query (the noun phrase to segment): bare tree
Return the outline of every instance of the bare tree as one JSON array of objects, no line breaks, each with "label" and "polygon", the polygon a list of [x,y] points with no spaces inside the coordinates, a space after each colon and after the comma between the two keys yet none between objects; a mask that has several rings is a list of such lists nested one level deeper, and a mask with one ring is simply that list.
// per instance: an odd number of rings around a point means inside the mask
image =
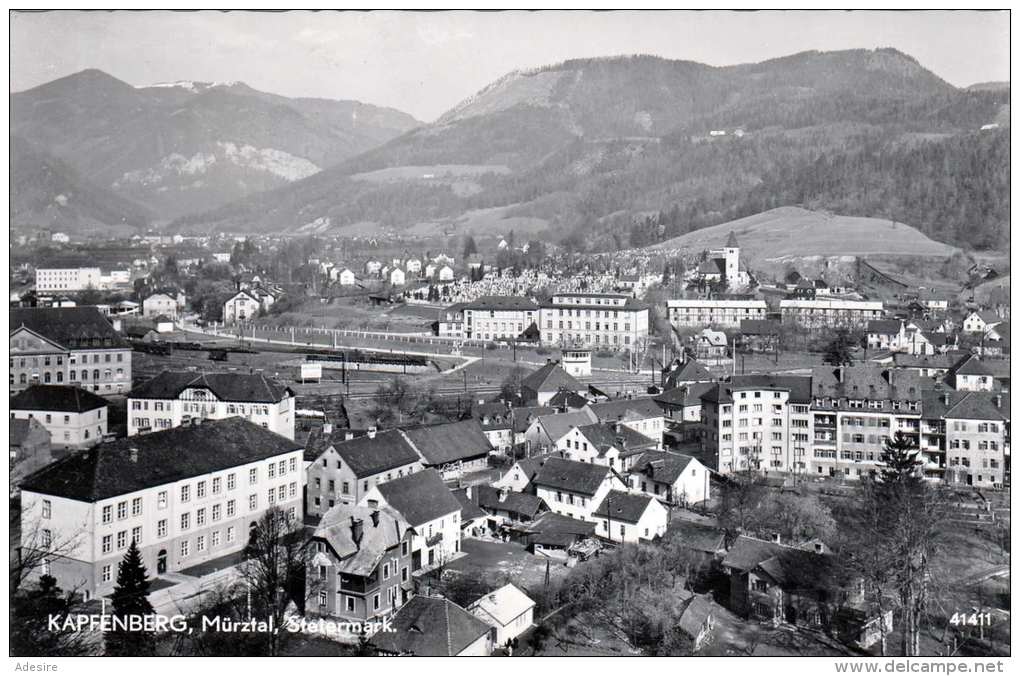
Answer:
[{"label": "bare tree", "polygon": [[270,621],[281,631],[268,634],[266,649],[268,656],[278,656],[288,632],[283,630],[289,608],[293,603],[300,612],[316,590],[306,574],[309,567],[311,550],[307,548],[302,526],[298,520],[290,517],[276,506],[269,509],[251,529],[245,553],[246,558],[238,567],[246,592],[249,614],[253,619]]}]

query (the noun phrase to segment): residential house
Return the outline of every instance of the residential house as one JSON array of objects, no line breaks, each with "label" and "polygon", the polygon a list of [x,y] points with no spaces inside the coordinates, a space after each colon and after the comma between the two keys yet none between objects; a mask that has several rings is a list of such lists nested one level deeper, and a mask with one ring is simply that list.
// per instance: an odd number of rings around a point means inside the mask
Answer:
[{"label": "residential house", "polygon": [[994,311],[974,311],[967,315],[964,320],[962,326],[962,330],[966,333],[984,335],[987,331],[1003,321],[1001,317]]},{"label": "residential house", "polygon": [[185,297],[183,293],[179,293],[175,296],[168,293],[154,293],[145,298],[142,302],[142,316],[147,317],[156,317],[160,315],[164,315],[174,320],[179,319],[185,307]]},{"label": "residential house", "polygon": [[556,446],[561,456],[566,459],[605,465],[621,472],[625,472],[629,470],[635,458],[646,451],[658,448],[661,444],[621,423],[596,423],[575,427],[567,434],[557,441]]},{"label": "residential house", "polygon": [[717,378],[703,365],[695,359],[675,359],[668,367],[663,369],[661,385],[663,390],[667,390],[699,382],[714,382]]},{"label": "residential house", "polygon": [[496,646],[504,646],[524,633],[533,626],[536,603],[511,582],[487,594],[468,606],[468,611],[495,628],[494,642]]},{"label": "residential house", "polygon": [[513,491],[506,487],[487,486],[480,484],[464,488],[467,499],[494,519],[489,519],[494,527],[502,523],[528,523],[534,521],[542,514],[548,511],[548,507],[542,499],[531,493]]},{"label": "residential house", "polygon": [[176,371],[165,371],[135,388],[127,398],[128,436],[176,427],[197,420],[208,419],[213,420],[239,416],[290,439],[294,439],[295,411],[295,394],[289,387],[260,373],[199,373]]},{"label": "residential house", "polygon": [[497,453],[510,453],[513,448],[512,416],[509,408],[502,402],[486,402],[479,400],[472,408],[472,417],[479,421],[482,430],[493,449]]},{"label": "residential house", "polygon": [[460,550],[460,503],[443,482],[439,473],[433,469],[425,469],[372,487],[358,505],[376,508],[388,506],[414,529],[412,544],[412,573],[424,568],[431,569],[453,559]]},{"label": "residential house", "polygon": [[89,448],[102,442],[108,431],[108,403],[106,399],[80,388],[49,385],[32,385],[10,399],[10,417],[12,421],[16,419],[34,419],[41,423],[49,433],[51,446],[71,450]]},{"label": "residential house", "polygon": [[493,449],[479,422],[473,419],[462,421],[404,429],[403,433],[421,459],[423,467],[436,469],[444,479],[458,477],[465,473],[482,470],[488,467],[488,458]]},{"label": "residential house", "polygon": [[582,395],[587,392],[587,388],[570,375],[557,362],[549,361],[544,365],[524,378],[521,383],[521,396],[526,404],[542,406],[547,405],[554,395],[561,391],[567,391]]},{"label": "residential house", "polygon": [[[301,470],[302,450],[297,443],[238,417],[175,428],[143,436],[120,439],[72,454],[36,472],[22,483],[22,547],[41,547],[72,541],[74,545],[46,560],[42,570],[55,577],[61,589],[79,589],[87,599],[112,593],[116,580],[116,569],[131,541],[137,542],[146,570],[157,577],[239,552],[247,545],[249,532],[270,508],[277,507],[292,520],[301,523],[304,475]],[[33,538],[36,526],[41,528],[40,546]]]},{"label": "residential house", "polygon": [[926,470],[934,464],[940,471],[925,471],[930,478],[941,478],[948,483],[989,488],[1005,485],[1009,472],[1010,442],[1010,400],[1008,394],[982,391],[953,391],[945,389],[925,390],[923,401],[923,419],[920,448],[928,460]]},{"label": "residential house", "polygon": [[531,481],[536,495],[544,500],[551,510],[559,514],[584,521],[594,521],[593,513],[608,492],[615,489],[625,492],[627,485],[616,471],[606,466],[569,460],[553,457],[546,461]]},{"label": "residential house", "polygon": [[560,440],[569,434],[575,427],[597,423],[598,417],[588,409],[563,413],[554,413],[533,418],[524,435],[526,449],[530,453],[545,452],[559,447]]},{"label": "residential house", "polygon": [[348,268],[344,268],[337,276],[337,280],[341,286],[354,286],[357,282],[356,274]]},{"label": "residential house", "polygon": [[552,457],[561,457],[556,453],[546,453],[517,460],[500,478],[492,483],[493,488],[506,489],[513,492],[527,492],[534,493],[532,481],[546,460]]},{"label": "residential house", "polygon": [[619,423],[655,441],[657,447],[661,448],[662,434],[665,428],[665,416],[662,409],[652,396],[616,399],[603,402],[590,404],[587,409],[596,417],[599,422],[612,424]]},{"label": "residential house", "polygon": [[423,468],[422,459],[403,431],[394,429],[380,432],[370,429],[366,435],[356,437],[346,431],[331,432],[318,438],[306,448],[305,459],[310,462],[306,471],[307,494],[305,504],[306,514],[315,517],[322,516],[338,504],[357,504],[377,485],[419,471]]},{"label": "residential house", "polygon": [[232,324],[238,322],[249,321],[257,317],[262,308],[262,304],[259,298],[249,289],[239,291],[224,303],[223,312],[223,320],[225,324]]},{"label": "residential house", "polygon": [[597,523],[596,534],[612,542],[635,543],[641,540],[654,540],[665,533],[669,520],[669,509],[653,497],[645,494],[633,493],[615,489],[607,492],[592,515],[592,519]]},{"label": "residential house", "polygon": [[442,265],[438,270],[437,276],[439,282],[451,282],[455,279],[455,274],[453,268],[449,265]]},{"label": "residential house", "polygon": [[114,328],[108,319],[94,306],[62,308],[19,308],[10,310],[9,359],[9,389],[12,394],[35,384],[73,385],[101,394],[123,394],[131,389],[131,346]]},{"label": "residential house", "polygon": [[696,458],[678,453],[655,451],[646,451],[636,458],[630,469],[630,479],[632,488],[653,496],[668,505],[686,507],[710,499],[710,478],[708,469]]},{"label": "residential house", "polygon": [[867,322],[866,334],[867,348],[874,350],[897,350],[903,348],[906,343],[906,330],[902,321],[893,319],[878,319]]},{"label": "residential house", "polygon": [[712,360],[716,361],[727,358],[728,352],[728,343],[726,333],[706,327],[693,337],[693,347],[697,359],[704,361]]},{"label": "residential house", "polygon": [[464,338],[464,308],[466,304],[462,303],[457,303],[442,310],[437,324],[437,330],[436,334],[440,337],[455,338]]},{"label": "residential house", "polygon": [[406,282],[406,275],[405,271],[398,267],[395,267],[388,272],[388,282],[393,286],[403,286]]},{"label": "residential house", "polygon": [[995,385],[993,373],[977,356],[968,354],[959,358],[948,370],[944,381],[955,389],[965,391],[992,391]]},{"label": "residential house", "polygon": [[307,544],[312,553],[307,578],[315,593],[316,602],[306,601],[309,613],[338,617],[351,621],[366,621],[391,615],[410,599],[413,590],[411,549],[414,530],[399,514],[388,508],[372,508],[341,503],[326,512]]},{"label": "residential house", "polygon": [[493,648],[492,641],[493,629],[489,624],[446,598],[419,595],[412,598],[395,614],[391,621],[392,631],[378,631],[369,640],[369,644],[378,655],[430,657],[475,656],[490,656]]},{"label": "residential house", "polygon": [[531,299],[515,296],[484,296],[463,305],[464,323],[464,337],[477,340],[515,340],[537,320],[539,308]]}]

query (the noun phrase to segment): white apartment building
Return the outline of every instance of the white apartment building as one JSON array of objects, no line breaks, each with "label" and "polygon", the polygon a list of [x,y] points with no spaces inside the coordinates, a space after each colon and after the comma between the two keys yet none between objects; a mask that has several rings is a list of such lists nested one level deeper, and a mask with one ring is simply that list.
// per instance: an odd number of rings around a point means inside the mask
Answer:
[{"label": "white apartment building", "polygon": [[70,292],[83,291],[90,288],[95,289],[103,288],[102,274],[99,267],[80,267],[78,268],[37,268],[36,273],[36,289],[38,293],[57,292]]},{"label": "white apartment building", "polygon": [[155,293],[144,299],[142,303],[142,316],[147,317],[156,317],[160,315],[164,315],[174,320],[179,318],[184,309],[185,303],[185,298],[183,294],[179,294],[175,297],[165,293]]},{"label": "white apartment building", "polygon": [[128,436],[173,428],[199,420],[216,420],[238,416],[289,439],[294,439],[295,396],[292,390],[275,380],[261,374],[217,373],[202,374],[166,371],[134,389],[127,400]]},{"label": "white apartment building", "polygon": [[862,301],[838,299],[827,299],[805,300],[788,299],[779,301],[782,320],[793,322],[805,328],[864,328],[870,320],[882,319],[884,312],[883,302],[879,301]]},{"label": "white apartment building", "polygon": [[798,376],[761,375],[732,376],[729,381],[717,384],[702,395],[702,417],[704,428],[702,444],[706,456],[701,460],[713,470],[723,474],[744,471],[800,473],[806,471],[811,445],[810,378]]},{"label": "white apartment building", "polygon": [[12,397],[10,403],[10,419],[33,419],[41,423],[50,434],[50,443],[53,448],[74,449],[88,448],[102,442],[108,431],[108,401],[88,391],[74,387],[47,385],[34,385]]},{"label": "white apartment building", "polygon": [[238,418],[173,429],[141,437],[120,439],[70,456],[35,473],[22,484],[21,546],[55,552],[38,572],[53,575],[62,589],[79,589],[86,599],[109,595],[114,588],[118,566],[131,542],[136,541],[149,574],[157,577],[239,552],[247,544],[249,532],[270,507],[278,507],[284,514],[301,523],[303,490],[302,449],[294,442]]},{"label": "white apartment building", "polygon": [[667,313],[670,323],[677,328],[716,326],[739,328],[742,320],[762,320],[766,318],[767,306],[765,300],[731,300],[672,299],[667,301]]},{"label": "white apartment building", "polygon": [[539,316],[539,326],[542,342],[548,345],[556,345],[562,348],[574,347],[609,350],[640,349],[648,342],[649,322],[648,306],[626,294],[564,293],[552,295],[550,301],[542,304]]},{"label": "white apartment building", "polygon": [[485,296],[463,306],[463,336],[469,339],[482,340],[515,339],[538,320],[539,310],[538,305],[525,297]]}]

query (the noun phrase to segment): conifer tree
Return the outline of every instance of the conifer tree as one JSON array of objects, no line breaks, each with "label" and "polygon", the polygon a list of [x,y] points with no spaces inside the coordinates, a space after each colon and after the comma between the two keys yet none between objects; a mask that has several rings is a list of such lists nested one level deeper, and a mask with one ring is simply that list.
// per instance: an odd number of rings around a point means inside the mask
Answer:
[{"label": "conifer tree", "polygon": [[[146,570],[136,543],[133,539],[118,568],[117,583],[112,594],[113,616],[126,621],[133,617],[142,618],[155,613],[147,598],[149,586]],[[152,655],[154,651],[155,637],[149,632],[137,631],[116,627],[106,635],[106,651],[108,655],[125,656],[135,656]]]}]

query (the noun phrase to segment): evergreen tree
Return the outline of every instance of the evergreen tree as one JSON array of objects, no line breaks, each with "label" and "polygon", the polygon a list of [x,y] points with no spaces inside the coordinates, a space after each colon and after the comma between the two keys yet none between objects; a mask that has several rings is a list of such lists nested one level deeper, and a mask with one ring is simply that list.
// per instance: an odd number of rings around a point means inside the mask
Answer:
[{"label": "evergreen tree", "polygon": [[922,463],[918,456],[920,452],[914,446],[912,441],[901,431],[897,431],[892,439],[887,440],[882,452],[881,459],[884,466],[879,473],[883,483],[888,484],[898,483],[915,485],[919,484],[923,485],[924,481],[919,470]]},{"label": "evergreen tree", "polygon": [[[147,598],[149,586],[146,570],[136,543],[133,539],[118,568],[117,583],[112,594],[113,617],[126,619],[135,617],[142,618],[155,613]],[[141,656],[154,654],[155,637],[151,633],[142,631],[132,631],[128,629],[114,628],[106,637],[106,651],[108,655],[123,656]]]},{"label": "evergreen tree", "polygon": [[470,256],[478,252],[476,242],[471,234],[466,235],[464,241],[463,256],[466,260]]}]

